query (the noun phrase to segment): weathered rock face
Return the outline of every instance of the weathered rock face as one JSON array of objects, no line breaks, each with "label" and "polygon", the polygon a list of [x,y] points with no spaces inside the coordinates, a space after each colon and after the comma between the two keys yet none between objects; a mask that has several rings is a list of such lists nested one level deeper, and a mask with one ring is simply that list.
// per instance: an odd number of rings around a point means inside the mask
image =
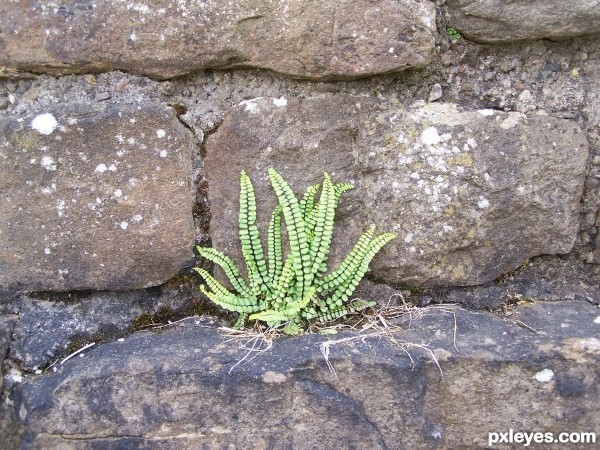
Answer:
[{"label": "weathered rock face", "polygon": [[3,386],[4,379],[3,368],[4,359],[8,352],[10,346],[13,329],[17,320],[17,316],[1,316],[0,319],[0,391],[2,390]]},{"label": "weathered rock face", "polygon": [[[334,338],[359,337],[355,341],[331,345],[329,359],[337,375],[329,371],[318,346],[329,338],[317,335],[276,340],[272,349],[235,366],[247,354],[236,342],[228,342],[214,329],[200,327],[169,330],[160,334],[142,333],[92,349],[82,358],[72,358],[51,374],[27,380],[15,387],[15,406],[26,429],[21,449],[183,448],[353,448],[459,448],[465,446],[490,447],[488,433],[508,430],[557,432],[571,431],[600,432],[597,418],[600,413],[600,342],[597,338],[597,308],[584,302],[568,302],[519,307],[515,312],[528,329],[491,314],[455,310],[453,314],[433,309],[411,324],[411,331],[395,335],[413,359],[414,365],[404,351],[381,336],[362,339],[355,334],[343,334]],[[427,341],[439,362],[444,378],[427,352],[409,345]]]},{"label": "weathered rock face", "polygon": [[115,339],[129,333],[138,326],[152,324],[155,317],[160,319],[161,313],[170,312],[175,313],[183,309],[183,300],[179,300],[172,294],[161,292],[159,288],[123,292],[69,293],[63,301],[40,299],[23,296],[16,305],[19,319],[14,326],[10,348],[10,356],[13,361],[18,361],[20,369],[31,373],[46,367],[68,355],[71,349],[99,340]]},{"label": "weathered rock face", "polygon": [[548,38],[553,39],[564,39],[576,36],[600,33],[600,2],[593,0],[572,0],[568,1],[556,0],[506,0],[498,1],[476,0],[448,0],[446,4],[449,20],[449,25],[460,30],[465,37],[480,42],[494,43]]},{"label": "weathered rock face", "polygon": [[65,105],[51,107],[41,113],[19,118],[0,117],[0,264],[0,288],[34,290],[122,289],[142,288],[162,283],[176,274],[193,256],[194,235],[189,180],[193,139],[171,110],[156,104],[145,104],[140,108],[125,106],[94,110],[87,106]]},{"label": "weathered rock face", "polygon": [[[354,78],[424,66],[430,61],[434,49],[435,13],[432,3],[425,0],[341,0],[333,4],[311,0],[289,2],[248,0],[233,2],[206,1],[191,2],[151,0],[141,3],[112,0],[93,4],[71,0],[56,6],[39,0],[25,4],[4,1],[0,8],[0,65],[38,71],[52,69],[77,72],[121,69],[158,78],[167,78],[206,68],[252,67],[265,68],[295,76],[318,79]],[[23,35],[33,44],[22,46]]]},{"label": "weathered rock face", "polygon": [[578,229],[578,214],[588,147],[585,137],[575,122],[541,115],[527,117],[518,113],[504,113],[491,110],[465,111],[450,104],[431,104],[405,108],[395,103],[370,98],[337,96],[305,100],[259,99],[244,102],[230,111],[216,133],[209,137],[205,165],[210,188],[213,246],[241,260],[238,253],[237,227],[239,172],[245,168],[254,181],[259,205],[259,221],[266,222],[275,203],[266,175],[268,166],[274,166],[299,194],[310,184],[318,182],[324,168],[338,181],[352,181],[357,188],[342,197],[334,238],[330,267],[335,267],[357,240],[364,227],[373,222],[382,230],[398,232],[398,238],[387,245],[371,264],[375,276],[387,282],[416,286],[471,285],[491,280],[523,263],[529,257],[540,254],[565,253],[572,248]]}]

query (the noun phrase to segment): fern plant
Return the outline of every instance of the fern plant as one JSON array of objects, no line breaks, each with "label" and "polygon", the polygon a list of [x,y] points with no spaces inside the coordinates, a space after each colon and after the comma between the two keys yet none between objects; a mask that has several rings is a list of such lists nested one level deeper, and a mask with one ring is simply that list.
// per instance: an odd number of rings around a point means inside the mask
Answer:
[{"label": "fern plant", "polygon": [[[248,319],[262,321],[273,327],[284,325],[284,332],[295,335],[310,321],[326,322],[363,310],[376,303],[356,299],[351,301],[350,296],[368,269],[370,261],[385,244],[397,236],[392,233],[385,233],[375,236],[375,227],[370,225],[337,269],[328,273],[327,259],[333,234],[335,209],[342,194],[355,186],[348,183],[333,183],[329,175],[324,173],[322,184],[310,186],[299,200],[278,172],[270,167],[268,176],[279,202],[269,219],[266,259],[256,223],[256,202],[253,184],[244,170],[240,174],[240,192],[239,231],[242,253],[247,269],[247,282],[243,277],[231,258],[214,248],[197,247],[199,255],[221,267],[233,288],[233,292],[228,289],[203,268],[195,268],[206,284],[200,286],[201,291],[215,303],[226,309],[240,314],[236,327],[242,327]],[[282,217],[287,227],[289,250],[285,259],[282,241]],[[320,190],[318,202],[316,198]]]}]

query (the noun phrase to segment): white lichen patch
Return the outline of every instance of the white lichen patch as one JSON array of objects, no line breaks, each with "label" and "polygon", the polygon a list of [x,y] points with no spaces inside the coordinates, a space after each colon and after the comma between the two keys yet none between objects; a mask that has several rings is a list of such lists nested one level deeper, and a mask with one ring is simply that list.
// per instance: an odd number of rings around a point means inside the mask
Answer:
[{"label": "white lichen patch", "polygon": [[121,189],[116,189],[113,193],[114,197],[118,198],[122,197],[123,193]]},{"label": "white lichen patch", "polygon": [[282,96],[279,98],[273,99],[273,104],[278,107],[282,107],[287,105],[288,103],[287,99],[283,96]]},{"label": "white lichen patch", "polygon": [[434,127],[429,127],[422,132],[421,137],[421,141],[426,145],[434,145],[440,143],[442,139],[441,138],[438,133],[438,130]]},{"label": "white lichen patch", "polygon": [[59,200],[56,205],[56,209],[58,217],[60,217],[64,216],[65,206],[65,201],[63,200]]},{"label": "white lichen patch", "polygon": [[484,116],[491,116],[495,114],[495,111],[492,109],[483,109],[477,111],[478,113]]},{"label": "white lichen patch", "polygon": [[31,124],[31,128],[37,131],[41,134],[45,135],[49,135],[53,133],[56,128],[58,127],[58,123],[56,119],[52,114],[48,113],[44,113],[37,116],[32,120]]},{"label": "white lichen patch", "polygon": [[101,163],[97,165],[94,171],[94,172],[99,173],[103,173],[107,171],[108,170],[108,166],[107,168],[106,164]]},{"label": "white lichen patch", "polygon": [[490,205],[490,203],[488,199],[482,196],[480,196],[477,204],[479,208],[484,209],[488,208]]},{"label": "white lichen patch", "polygon": [[41,192],[46,195],[49,195],[56,191],[56,185],[57,184],[53,183],[49,187],[47,186],[41,189]]},{"label": "white lichen patch", "polygon": [[57,170],[57,166],[53,158],[49,156],[46,155],[41,158],[41,165],[45,170],[50,171],[55,171]]},{"label": "white lichen patch", "polygon": [[130,3],[126,5],[127,9],[127,10],[134,11],[138,12],[142,14],[147,14],[150,10],[150,9],[147,5],[140,3]]},{"label": "white lichen patch", "polygon": [[256,106],[256,102],[262,99],[262,97],[257,97],[257,98],[246,100],[241,101],[238,105],[241,106],[245,106],[244,112],[245,111],[252,113],[256,113],[261,112],[257,104]]},{"label": "white lichen patch", "polygon": [[594,323],[600,324],[600,316],[599,316],[594,319]]},{"label": "white lichen patch", "polygon": [[122,230],[127,230],[129,225],[127,221],[122,221],[119,225]]},{"label": "white lichen patch", "polygon": [[160,150],[159,155],[161,158],[165,158],[169,155],[168,154],[167,150],[163,150],[165,149],[161,150]]},{"label": "white lichen patch", "polygon": [[44,253],[47,255],[51,254],[51,252],[50,248],[45,248]]},{"label": "white lichen patch", "polygon": [[544,369],[541,371],[536,373],[535,375],[535,379],[539,382],[545,383],[550,381],[555,376],[554,372],[550,369]]},{"label": "white lichen patch", "polygon": [[142,221],[143,220],[143,216],[139,214],[135,214],[131,219],[132,222],[134,223],[138,223]]},{"label": "white lichen patch", "polygon": [[157,137],[160,139],[164,138],[166,135],[166,131],[163,129],[158,129],[156,132]]}]

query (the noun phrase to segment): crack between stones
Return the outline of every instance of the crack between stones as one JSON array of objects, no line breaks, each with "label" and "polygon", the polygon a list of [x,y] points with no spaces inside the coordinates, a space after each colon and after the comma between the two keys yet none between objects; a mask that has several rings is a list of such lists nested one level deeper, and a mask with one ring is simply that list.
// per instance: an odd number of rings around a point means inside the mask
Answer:
[{"label": "crack between stones", "polygon": [[[196,243],[211,246],[210,231],[210,225],[212,217],[210,206],[210,202],[208,198],[209,185],[204,172],[204,161],[206,154],[206,145],[208,138],[218,130],[221,122],[217,122],[210,128],[203,133],[202,139],[200,139],[194,128],[187,123],[181,116],[186,113],[180,113],[175,110],[177,121],[185,128],[190,131],[195,140],[198,153],[201,160],[201,164],[195,164],[196,151],[192,155],[192,193],[194,201],[193,208],[193,216],[195,229],[200,232]],[[175,109],[174,105],[169,106]]]},{"label": "crack between stones", "polygon": [[57,437],[67,441],[83,442],[84,441],[90,442],[110,440],[111,441],[125,439],[136,439],[146,441],[158,441],[180,439],[198,438],[207,437],[208,434],[199,432],[195,433],[184,433],[177,435],[154,436],[138,435],[131,435],[127,434],[119,435],[96,435],[74,434],[52,433],[39,433],[37,437],[47,436],[56,438]]}]

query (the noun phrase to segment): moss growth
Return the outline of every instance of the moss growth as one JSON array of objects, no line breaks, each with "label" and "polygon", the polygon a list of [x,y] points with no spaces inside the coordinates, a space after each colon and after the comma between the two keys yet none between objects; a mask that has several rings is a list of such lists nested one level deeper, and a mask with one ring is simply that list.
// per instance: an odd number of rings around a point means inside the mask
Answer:
[{"label": "moss growth", "polygon": [[164,325],[177,320],[178,320],[186,315],[172,310],[169,308],[163,307],[153,314],[147,313],[142,313],[132,321],[131,325],[134,331],[140,331],[156,325]]}]

